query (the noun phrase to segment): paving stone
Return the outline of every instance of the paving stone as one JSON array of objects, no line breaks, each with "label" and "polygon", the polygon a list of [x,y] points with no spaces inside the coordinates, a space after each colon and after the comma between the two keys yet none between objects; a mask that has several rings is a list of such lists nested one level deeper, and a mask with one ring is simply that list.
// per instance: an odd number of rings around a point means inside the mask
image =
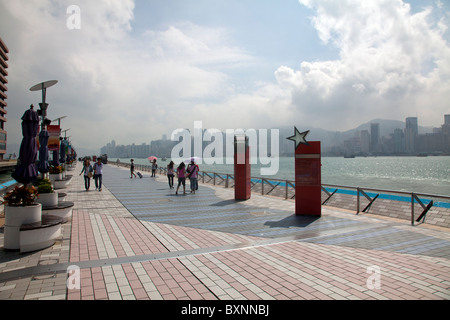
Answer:
[{"label": "paving stone", "polygon": [[[234,189],[202,184],[195,195],[177,196],[168,188],[165,177],[129,179],[129,170],[107,164],[104,170],[104,191],[84,191],[84,178],[74,175],[67,191],[67,200],[75,203],[72,219],[64,225],[63,235],[58,243],[51,248],[22,256],[19,252],[0,251],[0,299],[53,299],[57,300],[104,299],[117,300],[156,299],[330,299],[448,299],[450,278],[450,234],[447,229],[432,229],[423,224],[413,227],[409,225],[409,220],[389,220],[373,214],[359,214],[331,207],[341,200],[350,211],[356,208],[355,199],[341,194],[323,208],[321,218],[298,217],[293,214],[295,202],[282,199],[284,190],[277,187],[270,193],[279,197],[258,195],[254,189],[250,201],[234,202]],[[392,216],[405,217],[410,207],[387,200],[374,202],[370,210]],[[69,264],[80,265],[80,289],[66,290]],[[368,278],[376,274],[368,272],[372,266],[379,266],[381,289],[368,289]],[[442,210],[433,208],[426,220],[443,223],[449,216]],[[56,269],[53,275],[39,274],[38,267],[47,265]],[[16,276],[20,272],[30,272],[30,277]],[[0,232],[0,244],[4,241]]]}]

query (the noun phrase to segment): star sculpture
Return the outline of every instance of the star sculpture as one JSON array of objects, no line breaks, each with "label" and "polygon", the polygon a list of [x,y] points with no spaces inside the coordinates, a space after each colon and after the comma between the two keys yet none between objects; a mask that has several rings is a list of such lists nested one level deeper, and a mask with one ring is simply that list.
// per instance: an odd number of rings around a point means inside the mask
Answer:
[{"label": "star sculpture", "polygon": [[294,125],[295,133],[293,136],[286,138],[289,140],[291,140],[295,142],[295,149],[297,149],[300,144],[304,144],[309,145],[309,144],[306,140],[306,136],[308,135],[310,131],[309,130],[304,132],[300,133],[296,127]]}]

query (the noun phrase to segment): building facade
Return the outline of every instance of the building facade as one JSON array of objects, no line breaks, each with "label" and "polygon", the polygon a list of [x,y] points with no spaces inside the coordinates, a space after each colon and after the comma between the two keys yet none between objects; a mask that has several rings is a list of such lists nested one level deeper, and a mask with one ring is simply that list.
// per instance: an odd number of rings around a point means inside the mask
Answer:
[{"label": "building facade", "polygon": [[7,70],[8,66],[8,55],[9,51],[7,47],[0,36],[0,160],[3,160],[4,156],[6,152],[7,142],[7,133],[5,129],[6,118],[7,110],[6,112],[7,101],[6,103],[7,95],[7,78],[8,74]]},{"label": "building facade", "polygon": [[371,123],[370,128],[371,132],[370,133],[371,142],[370,147],[370,151],[374,154],[378,153],[380,150],[379,151],[380,132],[380,127],[379,123]]},{"label": "building facade", "polygon": [[418,139],[418,121],[417,117],[408,117],[407,119],[406,117],[405,138],[405,144],[406,152],[409,153],[414,153],[417,151]]}]

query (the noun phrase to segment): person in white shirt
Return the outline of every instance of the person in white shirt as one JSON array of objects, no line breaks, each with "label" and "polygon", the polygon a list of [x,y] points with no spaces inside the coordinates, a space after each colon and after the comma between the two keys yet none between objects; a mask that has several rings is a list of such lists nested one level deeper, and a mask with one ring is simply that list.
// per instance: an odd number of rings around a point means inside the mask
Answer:
[{"label": "person in white shirt", "polygon": [[96,190],[102,191],[102,175],[103,163],[101,162],[101,158],[97,158],[97,162],[95,163],[93,167],[94,171],[94,178],[95,182]]}]

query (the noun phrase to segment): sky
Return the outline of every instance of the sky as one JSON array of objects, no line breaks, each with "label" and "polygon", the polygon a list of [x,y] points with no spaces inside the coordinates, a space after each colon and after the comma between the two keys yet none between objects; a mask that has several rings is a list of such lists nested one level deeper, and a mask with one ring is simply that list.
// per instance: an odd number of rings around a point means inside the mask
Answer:
[{"label": "sky", "polygon": [[48,119],[53,120],[67,115],[60,123],[75,148],[98,150],[112,140],[122,145],[149,143],[182,128],[194,129],[194,121],[201,121],[204,129],[266,129],[296,125],[299,130],[319,128],[344,131],[377,118],[403,120],[407,117],[418,117],[419,125],[439,127],[450,112],[450,2],[441,0],[206,0],[0,0],[0,36],[9,48],[7,119],[8,145],[20,144],[22,138],[20,118],[32,103],[37,107],[42,100],[41,93],[28,90],[34,85],[49,80],[58,80],[57,84],[47,89]]}]

